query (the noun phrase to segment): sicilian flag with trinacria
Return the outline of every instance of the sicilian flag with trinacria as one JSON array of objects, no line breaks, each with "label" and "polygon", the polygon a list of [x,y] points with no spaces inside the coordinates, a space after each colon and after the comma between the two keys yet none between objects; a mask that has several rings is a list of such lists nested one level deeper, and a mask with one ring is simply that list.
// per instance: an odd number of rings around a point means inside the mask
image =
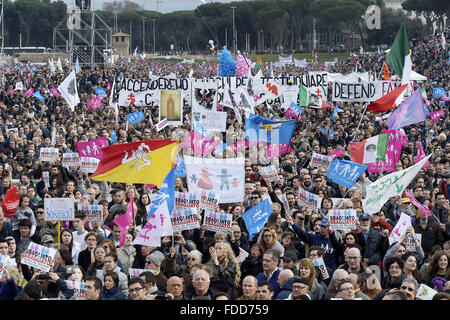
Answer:
[{"label": "sicilian flag with trinacria", "polygon": [[403,102],[404,96],[405,91],[408,85],[404,84],[399,87],[378,99],[374,101],[368,105],[368,110],[372,112],[384,112],[395,108]]},{"label": "sicilian flag with trinacria", "polygon": [[351,156],[351,161],[361,164],[365,164],[384,160],[386,156],[387,146],[388,146],[389,134],[382,134],[372,137],[361,142],[354,143],[350,142],[351,148],[350,152]]},{"label": "sicilian flag with trinacria", "polygon": [[411,74],[412,68],[411,53],[405,24],[403,22],[396,36],[386,59],[387,64],[391,66],[399,77],[401,78],[403,84],[408,84]]},{"label": "sicilian flag with trinacria", "polygon": [[129,143],[112,145],[101,149],[103,154],[103,158],[99,163],[96,171],[89,177],[94,180],[124,183],[147,184],[152,184],[160,188],[168,173],[174,168],[178,142],[171,140],[164,140],[146,140]]},{"label": "sicilian flag with trinacria", "polygon": [[421,90],[420,88],[417,88],[411,96],[406,99],[402,104],[393,111],[387,120],[386,123],[389,129],[399,130],[400,128],[420,122],[425,121],[426,117],[425,107],[423,101]]},{"label": "sicilian flag with trinacria", "polygon": [[317,95],[313,93],[307,88],[301,84],[300,83],[299,90],[299,106],[303,106],[320,109],[319,108],[325,109],[330,108],[326,101],[325,101],[320,97]]}]

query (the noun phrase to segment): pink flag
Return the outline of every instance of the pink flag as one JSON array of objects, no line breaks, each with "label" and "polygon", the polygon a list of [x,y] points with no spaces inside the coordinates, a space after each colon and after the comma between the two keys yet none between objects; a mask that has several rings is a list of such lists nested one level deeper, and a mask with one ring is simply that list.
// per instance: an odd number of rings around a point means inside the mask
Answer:
[{"label": "pink flag", "polygon": [[31,80],[31,74],[28,78],[28,84],[30,84]]},{"label": "pink flag", "polygon": [[423,212],[429,216],[432,216],[432,212],[426,207],[423,205],[416,199],[410,194],[409,194],[407,190],[405,190],[405,194],[410,200],[419,210]]},{"label": "pink flag", "polygon": [[14,91],[10,85],[8,88],[8,89],[11,96],[14,94]]},{"label": "pink flag", "polygon": [[207,154],[213,151],[219,143],[220,142],[213,139],[208,138],[200,134],[191,131],[189,137],[182,142],[184,143],[179,144],[179,148],[185,147],[189,147],[193,149],[194,155],[195,156],[201,155],[203,154]]},{"label": "pink flag", "polygon": [[441,108],[440,110],[431,112],[429,114],[433,122],[437,122],[440,118],[443,114],[444,116],[444,112]]},{"label": "pink flag", "polygon": [[336,158],[344,154],[344,149],[341,148],[341,149],[332,153],[327,156],[331,157]]},{"label": "pink flag", "polygon": [[106,137],[101,137],[96,139],[88,141],[89,142],[77,142],[77,148],[79,156],[80,157],[93,157],[98,159],[101,160],[103,159],[103,155],[101,151],[101,148],[106,147],[108,144]]},{"label": "pink flag", "polygon": [[[417,163],[421,160],[426,157],[426,155],[422,147],[422,143],[420,141],[417,149],[416,162]],[[429,161],[428,161],[424,164],[423,168],[424,168],[429,165]]]},{"label": "pink flag", "polygon": [[24,95],[27,96],[27,97],[32,95],[34,91],[34,90],[35,89],[31,88],[25,92]]},{"label": "pink flag", "polygon": [[373,162],[368,164],[368,173],[395,172],[395,164],[400,158],[402,145],[389,137],[388,143],[385,160]]},{"label": "pink flag", "polygon": [[290,144],[278,144],[268,143],[267,148],[267,158],[271,158],[278,157],[288,152],[292,151],[292,146],[291,148]]},{"label": "pink flag", "polygon": [[56,97],[59,97],[60,95],[60,94],[57,89],[53,86],[51,86],[53,87],[49,90],[52,95]]},{"label": "pink flag", "polygon": [[101,97],[99,96],[92,96],[87,106],[87,109],[92,108],[94,110],[95,110],[101,107],[102,105]]},{"label": "pink flag", "polygon": [[125,240],[126,235],[128,231],[130,223],[132,222],[134,215],[133,194],[133,193],[130,189],[130,202],[126,212],[122,215],[114,219],[113,221],[121,230],[122,231],[120,240],[119,247],[122,247]]},{"label": "pink flag", "polygon": [[108,92],[111,88],[111,85],[109,81],[106,89]]}]

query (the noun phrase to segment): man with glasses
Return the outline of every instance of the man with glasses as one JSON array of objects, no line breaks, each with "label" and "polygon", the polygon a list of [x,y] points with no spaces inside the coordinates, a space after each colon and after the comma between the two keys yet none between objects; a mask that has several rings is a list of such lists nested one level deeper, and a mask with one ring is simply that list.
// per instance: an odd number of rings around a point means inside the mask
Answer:
[{"label": "man with glasses", "polygon": [[349,272],[350,273],[365,273],[365,266],[361,263],[362,258],[360,249],[354,245],[354,246],[348,249],[346,254],[344,255],[345,257],[345,262],[346,262],[341,268]]},{"label": "man with glasses", "polygon": [[303,277],[294,277],[292,285],[292,292],[286,300],[311,300],[311,298],[309,294],[308,295],[309,287],[309,283],[307,279]]},{"label": "man with glasses", "polygon": [[128,291],[130,300],[145,300],[145,284],[143,279],[139,277],[131,278],[128,282]]},{"label": "man with glasses", "polygon": [[415,299],[417,292],[418,286],[419,286],[417,281],[415,279],[409,278],[405,278],[407,279],[404,279],[400,287],[400,290],[404,292],[406,294],[407,298],[407,300],[417,300]]},{"label": "man with glasses", "polygon": [[346,270],[341,269],[337,269],[333,274],[331,281],[325,294],[325,300],[329,300],[337,295],[338,291],[337,289],[340,284],[347,279],[349,274]]},{"label": "man with glasses", "polygon": [[255,206],[261,202],[261,196],[260,192],[256,191],[253,191],[251,195],[251,205],[252,207]]},{"label": "man with glasses", "polygon": [[337,288],[338,293],[337,296],[343,300],[354,300],[355,296],[355,290],[353,284],[351,280],[345,280],[341,282]]},{"label": "man with glasses", "polygon": [[173,300],[184,300],[183,287],[183,281],[180,277],[174,276],[173,276],[168,279],[166,287],[167,289],[168,294],[171,295]]}]

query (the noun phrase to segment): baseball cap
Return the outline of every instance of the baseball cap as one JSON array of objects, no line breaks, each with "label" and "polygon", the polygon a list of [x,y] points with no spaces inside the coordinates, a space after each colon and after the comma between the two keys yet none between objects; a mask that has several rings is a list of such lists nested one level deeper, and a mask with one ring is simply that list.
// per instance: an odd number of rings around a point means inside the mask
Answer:
[{"label": "baseball cap", "polygon": [[44,235],[44,237],[42,239],[41,243],[44,244],[50,242],[55,242],[55,241],[51,235]]},{"label": "baseball cap", "polygon": [[400,202],[403,203],[407,203],[411,202],[409,198],[405,197],[401,199]]},{"label": "baseball cap", "polygon": [[281,258],[281,259],[285,260],[294,261],[298,261],[298,258],[296,254],[293,250],[287,250]]},{"label": "baseball cap", "polygon": [[360,215],[359,220],[368,220],[370,219],[370,215],[366,213],[364,213]]},{"label": "baseball cap", "polygon": [[302,283],[308,286],[309,288],[310,284],[309,282],[306,278],[302,277],[296,276],[293,281],[293,283]]}]

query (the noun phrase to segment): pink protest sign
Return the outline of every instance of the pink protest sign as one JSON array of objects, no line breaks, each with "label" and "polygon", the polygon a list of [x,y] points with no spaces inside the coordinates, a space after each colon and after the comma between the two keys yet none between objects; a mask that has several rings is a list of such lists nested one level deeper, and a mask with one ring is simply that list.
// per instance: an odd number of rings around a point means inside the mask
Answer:
[{"label": "pink protest sign", "polygon": [[102,105],[101,97],[99,96],[92,96],[87,106],[87,109],[92,108],[94,110],[95,110],[101,107]]},{"label": "pink protest sign", "polygon": [[101,151],[101,148],[106,147],[108,144],[106,137],[102,137],[86,142],[77,142],[77,148],[80,159],[82,157],[92,157],[101,160],[103,159],[103,155]]},{"label": "pink protest sign", "polygon": [[[419,142],[417,150],[416,161],[416,163],[420,161],[421,160],[426,157],[426,155],[422,147],[422,144],[423,143]],[[424,168],[429,165],[429,161],[428,161],[424,164],[423,168]]]},{"label": "pink protest sign", "polygon": [[9,92],[11,96],[14,94],[14,91],[11,86],[9,87],[8,88]]},{"label": "pink protest sign", "polygon": [[59,97],[60,95],[60,94],[57,89],[53,86],[51,86],[53,87],[49,90],[52,95],[56,97]]},{"label": "pink protest sign", "polygon": [[401,152],[401,146],[399,143],[395,143],[390,137],[388,143],[385,160],[373,162],[368,164],[368,173],[395,172],[395,163],[399,160]]},{"label": "pink protest sign", "polygon": [[393,139],[393,142],[401,144],[402,146],[408,144],[408,140],[406,135],[400,131],[396,130],[386,129],[383,128],[383,133],[389,133],[389,140]]},{"label": "pink protest sign", "polygon": [[440,117],[444,115],[444,112],[441,108],[440,110],[431,112],[429,114],[433,122],[437,122],[440,118]]},{"label": "pink protest sign", "polygon": [[331,157],[336,158],[344,154],[344,149],[341,149],[339,150],[329,154],[328,157]]},{"label": "pink protest sign", "polygon": [[421,204],[415,197],[410,194],[409,194],[407,190],[405,190],[405,194],[418,209],[423,212],[429,216],[433,215],[432,214],[432,212],[426,207]]},{"label": "pink protest sign", "polygon": [[34,91],[34,90],[35,89],[31,88],[25,92],[24,95],[27,96],[27,97],[32,95]]}]

